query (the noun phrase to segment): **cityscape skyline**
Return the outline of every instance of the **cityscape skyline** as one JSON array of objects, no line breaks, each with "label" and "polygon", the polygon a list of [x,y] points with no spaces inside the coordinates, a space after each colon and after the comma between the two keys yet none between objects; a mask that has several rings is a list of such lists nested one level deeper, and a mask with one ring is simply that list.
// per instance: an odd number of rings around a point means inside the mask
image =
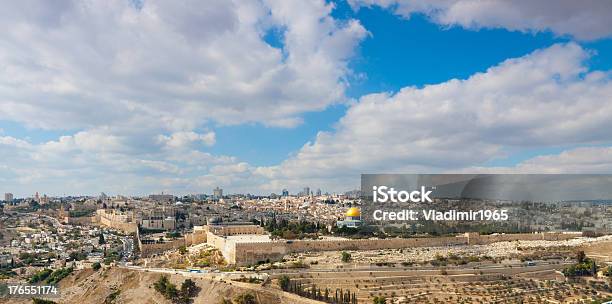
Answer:
[{"label": "cityscape skyline", "polygon": [[[224,188],[217,187],[208,191],[195,192],[191,193],[166,193],[163,191],[148,193],[111,193],[101,192],[96,194],[88,193],[66,193],[59,195],[49,195],[49,197],[103,197],[113,196],[118,197],[122,196],[127,197],[144,197],[154,195],[171,195],[176,197],[196,195],[206,195],[219,198],[225,196],[243,195],[266,196],[275,195],[279,197],[288,196],[314,196],[346,194],[351,192],[358,191],[354,189],[340,192],[323,192],[320,188],[307,194],[303,191],[295,190],[297,191],[292,192],[284,188],[280,191],[261,194],[256,193],[224,192]],[[37,195],[48,195],[44,193],[39,194],[36,190],[34,193],[17,195],[11,192],[4,192],[4,201],[9,202],[15,199],[37,198]]]}]

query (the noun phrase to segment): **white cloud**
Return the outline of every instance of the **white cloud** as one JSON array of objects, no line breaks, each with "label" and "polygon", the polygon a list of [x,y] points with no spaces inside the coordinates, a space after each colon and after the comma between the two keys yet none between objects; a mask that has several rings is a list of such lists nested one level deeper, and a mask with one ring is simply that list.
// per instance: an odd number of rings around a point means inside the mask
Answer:
[{"label": "white cloud", "polygon": [[208,132],[203,134],[199,134],[190,130],[189,132],[175,132],[169,136],[161,135],[158,136],[158,142],[162,143],[171,148],[176,148],[187,147],[195,142],[201,142],[206,145],[210,146],[214,145],[216,139],[214,132]]},{"label": "white cloud", "polygon": [[514,151],[529,148],[611,143],[612,134],[606,130],[612,129],[612,105],[609,101],[612,91],[611,74],[599,71],[588,71],[584,62],[591,54],[577,45],[571,43],[555,45],[520,58],[510,59],[482,73],[477,73],[464,80],[453,79],[446,82],[421,88],[407,87],[395,94],[373,94],[362,97],[358,102],[350,107],[333,132],[320,132],[314,142],[305,144],[298,153],[278,166],[260,168],[256,171],[274,183],[303,184],[306,179],[320,185],[345,181],[347,187],[358,184],[358,174],[373,172],[439,172],[476,166]]},{"label": "white cloud", "polygon": [[239,173],[245,173],[249,171],[250,167],[247,162],[239,162],[241,163],[237,163],[228,165],[221,165],[215,166],[211,168],[210,173],[216,176],[232,174]]},{"label": "white cloud", "polygon": [[[347,62],[357,44],[368,33],[356,20],[338,21],[330,16],[333,5],[322,0],[310,1],[233,1],[217,0],[204,4],[198,1],[176,2],[145,0],[140,10],[128,1],[114,0],[109,1],[67,1],[57,6],[42,2],[14,2],[5,6],[0,14],[0,24],[4,30],[0,40],[0,64],[4,71],[0,77],[0,116],[37,128],[58,129],[80,129],[116,124],[131,126],[154,122],[166,130],[192,129],[211,121],[227,124],[255,122],[277,126],[292,127],[301,122],[300,113],[322,110],[331,104],[343,101],[346,84]],[[273,47],[265,41],[266,32],[273,30],[281,32],[282,49]]]},{"label": "white cloud", "polygon": [[512,31],[533,32],[551,31],[558,35],[569,35],[581,40],[590,40],[608,37],[612,36],[612,21],[609,17],[612,13],[612,2],[608,1],[589,0],[585,1],[561,0],[517,1],[492,0],[488,1],[468,0],[348,0],[352,7],[356,8],[375,5],[390,9],[395,13],[407,18],[416,13],[421,13],[427,15],[436,23],[447,26],[457,25],[468,29],[489,28],[505,28]]},{"label": "white cloud", "polygon": [[[144,194],[166,190],[171,190],[181,193],[209,191],[197,187],[192,180],[196,180],[200,176],[210,174],[211,168],[218,171],[225,166],[229,168],[242,166],[235,158],[224,156],[216,156],[197,150],[187,143],[176,148],[166,149],[139,149],[133,146],[134,138],[106,134],[102,131],[88,132],[82,131],[73,136],[63,136],[58,139],[38,144],[6,136],[0,138],[0,164],[3,169],[0,173],[0,182],[7,190],[27,196],[32,189],[44,193],[59,195],[58,191],[69,191],[69,194],[94,194],[98,192],[134,194]],[[201,141],[207,135],[198,135],[197,141]],[[173,141],[184,139],[170,138],[170,146]],[[234,173],[230,169],[227,174]]]},{"label": "white cloud", "polygon": [[[0,173],[2,183],[16,193],[27,194],[28,188],[54,194],[61,189],[69,189],[71,193],[89,193],[99,191],[130,193],[146,193],[171,188],[178,192],[203,192],[203,180],[215,178],[212,171],[239,184],[250,174],[245,164],[230,156],[210,154],[202,150],[216,143],[214,125],[259,123],[275,127],[293,127],[302,123],[301,115],[306,112],[322,110],[332,104],[346,101],[344,94],[350,72],[347,65],[357,44],[368,34],[357,20],[336,20],[330,15],[334,5],[323,0],[303,1],[233,1],[227,0],[170,2],[154,0],[144,0],[140,8],[134,1],[112,0],[108,1],[62,1],[58,3],[27,1],[7,3],[0,12],[0,26],[4,29],[0,39],[0,118],[12,121],[34,133],[38,129],[65,130],[66,135],[41,143],[6,136],[0,137],[0,167],[7,168]],[[271,32],[277,33],[276,42],[267,43]]]},{"label": "white cloud", "polygon": [[[234,191],[278,192],[283,188],[297,189],[306,185],[341,191],[357,186],[360,172],[422,172],[464,170],[493,170],[480,167],[483,163],[524,148],[593,145],[608,145],[612,140],[612,114],[610,73],[588,70],[584,62],[592,54],[575,44],[556,45],[518,59],[511,59],[462,81],[455,79],[421,88],[407,87],[398,92],[366,95],[351,106],[332,132],[320,132],[315,139],[278,166],[256,167],[230,156],[210,154],[202,149],[217,142],[211,123],[230,124],[258,123],[279,127],[292,127],[301,123],[304,112],[321,110],[334,103],[343,101],[349,70],[346,65],[356,46],[368,33],[356,20],[338,21],[331,17],[332,4],[321,1],[213,1],[202,7],[199,2],[146,1],[141,9],[131,6],[129,1],[114,0],[101,2],[63,2],[51,6],[46,2],[11,2],[0,13],[0,24],[5,30],[0,38],[0,117],[34,128],[69,130],[67,135],[42,143],[0,135],[0,183],[15,193],[27,194],[32,189],[58,195],[59,188],[72,194],[97,192],[137,194],[165,191],[177,193],[208,192],[215,186],[228,186]],[[381,4],[407,17],[412,12],[425,12],[440,24],[473,27],[504,27],[512,30],[531,31],[551,30],[558,34],[570,34],[582,40],[608,36],[610,27],[597,16],[608,7],[596,9],[578,8],[566,29],[555,22],[567,16],[569,4],[564,2],[553,12],[534,10],[524,14],[527,3],[489,2],[490,16],[463,2],[448,1],[448,6],[436,2],[420,7],[391,2]],[[513,167],[495,169],[513,171],[531,169],[605,172],[610,152],[602,148],[584,148],[532,159]],[[275,48],[265,41],[268,31],[278,32],[283,48]],[[508,5],[509,18],[499,18],[500,5]]]},{"label": "white cloud", "polygon": [[523,173],[552,174],[563,173],[576,174],[580,173],[597,174],[609,174],[612,170],[612,147],[581,147],[564,151],[558,154],[554,154],[537,156],[521,162],[514,166],[502,167],[485,167],[477,166],[463,169],[458,172],[483,173]]}]

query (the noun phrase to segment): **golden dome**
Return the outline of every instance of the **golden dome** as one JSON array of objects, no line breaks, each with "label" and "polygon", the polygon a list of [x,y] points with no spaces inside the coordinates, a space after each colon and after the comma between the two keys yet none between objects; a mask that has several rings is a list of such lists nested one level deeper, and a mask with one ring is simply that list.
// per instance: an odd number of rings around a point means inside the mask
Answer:
[{"label": "golden dome", "polygon": [[361,214],[359,209],[357,208],[353,207],[348,209],[345,215],[348,217],[359,217],[360,215]]}]

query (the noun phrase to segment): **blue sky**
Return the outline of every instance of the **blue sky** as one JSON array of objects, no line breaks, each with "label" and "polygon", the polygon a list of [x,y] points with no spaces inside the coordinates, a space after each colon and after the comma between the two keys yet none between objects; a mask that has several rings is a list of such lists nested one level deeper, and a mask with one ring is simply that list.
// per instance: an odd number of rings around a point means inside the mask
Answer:
[{"label": "blue sky", "polygon": [[[356,12],[344,1],[337,2],[333,15],[340,19],[358,19],[371,34],[358,46],[357,55],[349,63],[354,74],[366,76],[352,78],[347,93],[347,97],[356,99],[367,94],[387,91],[395,92],[404,87],[440,83],[453,78],[464,79],[477,72],[481,72],[509,58],[521,57],[534,51],[558,43],[567,43],[571,38],[556,35],[550,31],[541,33],[527,33],[497,29],[468,30],[456,26],[450,28],[433,23],[424,14],[414,15],[410,19],[400,18],[388,11],[379,7],[363,8]],[[272,128],[257,124],[215,127],[220,143],[210,149],[215,153],[234,155],[252,164],[263,166],[273,165],[282,161],[302,147],[306,142],[314,140],[317,132],[331,130],[336,122],[342,117],[346,109],[345,105],[334,105],[322,111],[303,114],[304,121],[302,125],[289,129]],[[601,41],[580,43],[597,53],[588,63],[591,68],[597,70],[609,70],[612,65],[612,40],[606,39]],[[558,153],[566,147],[530,149],[516,153],[510,157],[491,161],[488,165],[511,165],[540,154]],[[278,31],[273,31],[268,40],[271,44],[280,47]]]},{"label": "blue sky", "polygon": [[230,192],[278,193],[283,187],[295,192],[305,186],[343,192],[356,187],[360,173],[467,172],[606,172],[612,170],[612,125],[608,114],[612,114],[612,26],[610,16],[612,4],[594,1],[583,5],[570,1],[514,2],[488,2],[483,10],[468,0],[446,2],[357,0],[343,1],[213,1],[205,8],[197,1],[175,4],[154,0],[124,1],[82,7],[70,0],[60,7],[36,2],[36,10],[14,2],[0,15],[5,31],[0,38],[0,117],[0,190],[27,197],[36,191],[52,194],[144,194],[161,192],[184,193],[206,193],[218,185]]}]

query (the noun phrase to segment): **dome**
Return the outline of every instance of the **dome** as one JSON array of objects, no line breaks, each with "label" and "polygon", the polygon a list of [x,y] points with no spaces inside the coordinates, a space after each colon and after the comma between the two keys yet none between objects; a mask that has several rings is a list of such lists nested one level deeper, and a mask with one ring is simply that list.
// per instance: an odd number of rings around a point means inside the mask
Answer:
[{"label": "dome", "polygon": [[357,208],[353,207],[348,209],[345,215],[348,217],[359,217],[360,215],[361,214],[359,209]]}]

